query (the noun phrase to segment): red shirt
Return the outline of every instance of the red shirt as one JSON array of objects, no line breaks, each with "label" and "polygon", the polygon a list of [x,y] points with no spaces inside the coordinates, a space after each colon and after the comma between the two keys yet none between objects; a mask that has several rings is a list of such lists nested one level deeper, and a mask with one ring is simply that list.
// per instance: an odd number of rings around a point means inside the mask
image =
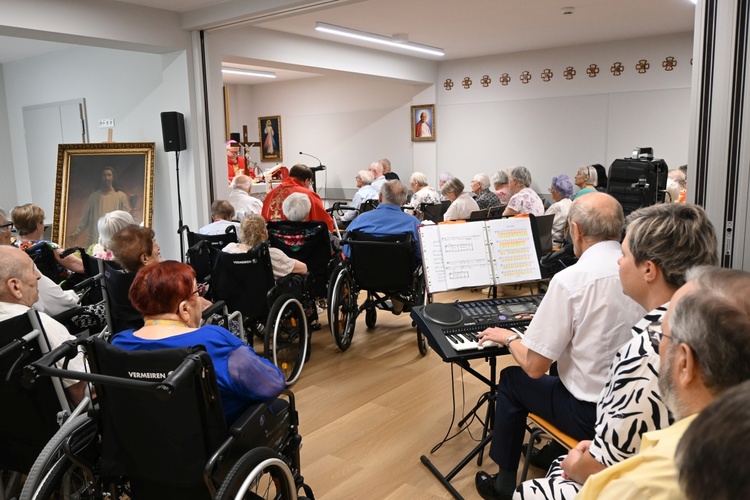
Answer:
[{"label": "red shirt", "polygon": [[282,183],[267,194],[263,204],[262,215],[267,221],[280,220],[289,220],[283,213],[282,208],[283,201],[291,194],[298,192],[306,194],[309,198],[311,203],[311,208],[307,220],[316,221],[321,221],[327,224],[329,231],[334,232],[334,226],[333,219],[326,211],[320,196],[308,189],[303,181],[292,177],[287,177]]}]

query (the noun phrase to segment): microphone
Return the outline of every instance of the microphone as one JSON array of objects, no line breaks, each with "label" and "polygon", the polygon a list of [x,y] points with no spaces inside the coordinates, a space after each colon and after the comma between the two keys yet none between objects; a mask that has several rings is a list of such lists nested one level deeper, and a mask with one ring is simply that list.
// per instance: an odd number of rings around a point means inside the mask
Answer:
[{"label": "microphone", "polygon": [[326,170],[326,166],[322,164],[321,160],[315,156],[306,153],[300,152],[298,154],[303,155],[311,157],[315,159],[320,163],[317,167],[310,167],[310,170],[314,172],[319,171]]}]

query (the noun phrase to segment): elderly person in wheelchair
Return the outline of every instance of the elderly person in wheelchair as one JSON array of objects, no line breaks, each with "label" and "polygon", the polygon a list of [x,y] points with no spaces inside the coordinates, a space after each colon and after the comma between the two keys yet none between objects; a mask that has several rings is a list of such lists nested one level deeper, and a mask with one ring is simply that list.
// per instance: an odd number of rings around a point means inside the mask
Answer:
[{"label": "elderly person in wheelchair", "polygon": [[136,276],[129,294],[130,301],[144,317],[144,326],[137,330],[126,330],[115,335],[112,344],[126,350],[150,350],[197,345],[204,345],[214,364],[220,393],[227,422],[232,422],[248,407],[255,402],[270,400],[278,396],[286,386],[284,377],[280,370],[269,361],[256,355],[253,349],[224,328],[212,325],[200,327],[202,304],[198,297],[194,271],[190,266],[173,261],[167,261],[143,267]]},{"label": "elderly person in wheelchair", "polygon": [[[245,253],[249,251],[258,244],[268,240],[268,233],[265,219],[261,216],[257,214],[252,214],[245,217],[242,221],[238,235],[241,243],[230,243],[221,250],[228,253]],[[306,264],[298,260],[290,258],[280,250],[273,248],[269,249],[274,276],[277,279],[293,273],[298,274],[308,273]]]}]

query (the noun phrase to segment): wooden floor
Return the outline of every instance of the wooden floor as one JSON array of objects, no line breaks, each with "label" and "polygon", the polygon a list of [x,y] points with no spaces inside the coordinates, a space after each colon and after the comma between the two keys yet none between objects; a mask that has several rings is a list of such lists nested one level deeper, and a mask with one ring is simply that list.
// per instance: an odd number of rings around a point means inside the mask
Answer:
[{"label": "wooden floor", "polygon": [[[312,356],[297,382],[292,388],[297,398],[302,439],[302,473],[319,500],[367,498],[372,499],[445,499],[453,497],[419,460],[424,454],[446,475],[476,444],[481,437],[482,424],[476,420],[432,455],[429,451],[448,433],[457,433],[456,424],[474,405],[487,386],[473,376],[445,362],[431,349],[423,358],[416,347],[416,332],[407,313],[397,316],[385,311],[378,311],[377,325],[371,331],[366,328],[363,315],[359,316],[352,344],[346,352],[340,352],[330,334],[326,319],[322,318],[323,328],[312,336]],[[474,487],[474,474],[482,468],[473,459],[450,483],[467,499],[480,498]],[[436,295],[435,301],[474,300],[487,297],[480,292],[461,291]],[[471,364],[485,375],[489,375],[489,364],[482,359]],[[498,371],[514,361],[509,355],[498,358]],[[498,468],[485,454],[485,468],[494,473]],[[529,476],[536,477],[544,473],[532,467]],[[506,287],[506,295],[521,293]]]}]

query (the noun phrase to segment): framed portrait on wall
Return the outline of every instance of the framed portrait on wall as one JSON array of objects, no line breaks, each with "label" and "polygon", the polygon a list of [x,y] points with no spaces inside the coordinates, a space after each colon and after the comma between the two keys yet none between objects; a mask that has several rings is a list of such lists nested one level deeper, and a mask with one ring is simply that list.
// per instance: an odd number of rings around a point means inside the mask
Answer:
[{"label": "framed portrait on wall", "polygon": [[88,248],[98,241],[97,221],[105,214],[115,210],[128,211],[137,223],[150,227],[152,223],[155,143],[98,143],[94,144],[59,144],[58,149],[57,173],[55,192],[55,212],[52,231],[52,240],[63,246]]},{"label": "framed portrait on wall", "polygon": [[413,142],[428,141],[436,141],[435,116],[435,104],[428,105],[417,105],[411,106],[411,133]]},{"label": "framed portrait on wall", "polygon": [[260,148],[260,157],[261,161],[270,161],[279,162],[283,161],[281,130],[281,121],[280,116],[268,116],[266,117],[259,117],[258,122],[259,126]]}]

